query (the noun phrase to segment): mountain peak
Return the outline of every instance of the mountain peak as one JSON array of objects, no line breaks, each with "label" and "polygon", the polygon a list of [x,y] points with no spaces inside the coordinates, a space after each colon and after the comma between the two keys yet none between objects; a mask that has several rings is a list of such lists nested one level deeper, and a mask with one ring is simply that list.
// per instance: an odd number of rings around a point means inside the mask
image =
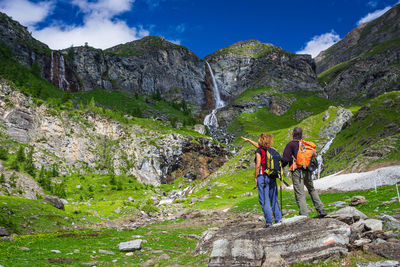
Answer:
[{"label": "mountain peak", "polygon": [[277,47],[269,43],[263,43],[257,40],[247,40],[243,41],[240,41],[233,44],[224,48],[218,50],[212,54],[209,55],[205,58],[219,56],[229,54],[241,56],[248,56],[256,58],[260,57],[271,51],[276,50],[283,50],[279,47]]}]

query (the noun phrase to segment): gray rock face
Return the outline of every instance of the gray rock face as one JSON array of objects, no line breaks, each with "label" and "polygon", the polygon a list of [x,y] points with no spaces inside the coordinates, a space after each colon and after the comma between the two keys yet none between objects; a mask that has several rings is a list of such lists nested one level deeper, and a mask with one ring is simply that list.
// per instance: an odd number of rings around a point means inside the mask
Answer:
[{"label": "gray rock face", "polygon": [[257,225],[250,223],[232,226],[228,225],[217,230],[208,231],[204,233],[196,248],[196,252],[200,253],[211,250],[211,254],[208,266],[269,266],[266,259],[273,258],[283,265],[301,262],[306,263],[326,259],[331,259],[348,254],[346,246],[349,242],[350,230],[349,226],[341,222],[330,219],[313,220],[307,219],[295,222],[279,225],[269,228],[258,228]]},{"label": "gray rock face", "polygon": [[[61,174],[69,174],[69,170],[75,171],[82,170],[82,164],[86,164],[95,173],[108,173],[107,166],[111,166],[117,175],[123,172],[134,175],[142,182],[155,185],[172,182],[176,177],[184,177],[189,180],[203,179],[213,172],[224,163],[229,152],[222,145],[213,143],[212,138],[195,138],[171,132],[160,133],[157,129],[152,130],[135,123],[126,125],[98,115],[90,111],[80,115],[81,120],[73,119],[65,113],[55,115],[43,105],[38,107],[32,104],[32,100],[4,83],[0,81],[0,123],[5,126],[4,132],[12,139],[31,145],[34,149],[33,155],[35,167],[39,169],[43,166],[47,167],[62,162],[59,170]],[[16,119],[22,116],[10,116],[10,114],[24,114],[24,119]],[[110,160],[105,162],[104,157],[110,155]]]},{"label": "gray rock face", "polygon": [[321,91],[321,89],[316,81],[316,77],[313,69],[315,66],[310,56],[292,54],[270,44],[264,44],[258,41],[252,40],[235,43],[228,47],[219,50],[204,59],[208,61],[212,68],[220,89],[223,100],[230,100],[236,97],[245,90],[250,87],[273,87],[278,88],[282,91],[291,92],[301,90]]},{"label": "gray rock face", "polygon": [[172,101],[184,99],[189,102],[198,106],[202,106],[206,104],[205,93],[205,67],[203,62],[195,55],[187,49],[168,42],[164,38],[150,36],[143,39],[122,45],[124,49],[142,49],[140,53],[134,54],[128,54],[118,46],[104,51],[87,47],[78,47],[74,48],[75,57],[71,63],[71,67],[77,78],[82,84],[82,90],[87,91],[97,88],[104,88],[108,90],[119,90],[131,93],[146,94],[153,94],[158,90],[166,99]]},{"label": "gray rock face", "polygon": [[340,107],[337,111],[337,117],[332,121],[323,129],[321,130],[319,134],[321,138],[330,139],[334,138],[335,137],[337,133],[339,133],[343,126],[353,115],[351,111],[347,109],[341,108]]},{"label": "gray rock face", "polygon": [[51,196],[49,196],[44,198],[44,201],[51,204],[56,208],[58,209],[65,210],[64,205],[64,203],[57,197]]},{"label": "gray rock face", "polygon": [[[400,89],[400,83],[397,78],[400,74],[400,67],[397,63],[400,57],[400,48],[398,44],[398,39],[400,36],[400,5],[397,5],[379,18],[365,24],[359,26],[346,35],[347,36],[325,51],[321,52],[315,59],[317,73],[323,73],[323,81],[328,81],[327,85],[324,89],[331,99],[364,99],[373,98],[383,93]],[[335,69],[330,69],[329,74],[322,72],[336,65]]]},{"label": "gray rock face", "polygon": [[141,248],[141,245],[143,241],[142,239],[138,239],[130,241],[126,242],[123,242],[118,245],[120,251],[127,252],[138,250]]},{"label": "gray rock face", "polygon": [[391,216],[387,215],[383,215],[381,218],[384,223],[385,221],[385,229],[389,229],[387,230],[394,229],[400,229],[400,221]]}]

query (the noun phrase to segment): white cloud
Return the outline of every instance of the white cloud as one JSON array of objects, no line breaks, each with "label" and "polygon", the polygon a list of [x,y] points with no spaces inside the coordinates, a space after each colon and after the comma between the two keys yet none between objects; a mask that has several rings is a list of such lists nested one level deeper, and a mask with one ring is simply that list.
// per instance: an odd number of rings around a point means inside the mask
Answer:
[{"label": "white cloud", "polygon": [[83,25],[79,25],[69,26],[61,24],[54,24],[48,27],[38,30],[33,30],[33,36],[43,42],[47,44],[53,49],[61,49],[66,48],[72,45],[76,46],[83,45],[87,42],[90,46],[103,49],[111,47],[115,45],[135,40],[143,37],[149,35],[149,32],[141,27],[129,27],[126,22],[121,20],[115,19],[115,16],[127,11],[131,10],[134,0],[99,0],[95,2],[84,0],[73,0],[72,4],[78,6],[84,15]]},{"label": "white cloud", "polygon": [[376,0],[371,0],[367,2],[367,6],[372,8],[376,8],[377,4],[378,6],[378,1]]},{"label": "white cloud", "polygon": [[34,3],[27,0],[0,0],[0,11],[10,16],[15,20],[26,26],[31,26],[35,24],[44,20],[52,11],[54,7],[54,1],[45,1]]},{"label": "white cloud", "polygon": [[313,58],[317,56],[321,51],[325,50],[331,46],[335,43],[340,40],[340,36],[333,31],[330,32],[315,36],[310,40],[302,50],[295,52],[298,54],[310,54]]},{"label": "white cloud", "polygon": [[374,11],[375,12],[369,13],[358,21],[357,24],[358,25],[363,24],[370,21],[375,19],[379,17],[385,13],[392,8],[389,6],[383,9]]}]

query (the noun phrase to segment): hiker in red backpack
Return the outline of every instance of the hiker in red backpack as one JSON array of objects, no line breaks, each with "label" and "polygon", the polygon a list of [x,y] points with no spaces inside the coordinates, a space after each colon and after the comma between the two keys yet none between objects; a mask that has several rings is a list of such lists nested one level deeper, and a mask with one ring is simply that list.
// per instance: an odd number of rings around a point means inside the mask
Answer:
[{"label": "hiker in red backpack", "polygon": [[289,164],[292,177],[294,191],[296,202],[299,208],[299,214],[302,215],[308,216],[306,198],[304,190],[304,186],[306,186],[315,207],[319,214],[316,218],[322,218],[326,216],[323,204],[320,199],[313,185],[312,173],[308,167],[312,159],[313,154],[306,156],[304,152],[308,149],[307,146],[309,146],[313,149],[315,155],[315,144],[313,143],[302,140],[302,128],[298,127],[294,127],[292,134],[293,140],[287,144],[284,150],[282,160],[282,168]]},{"label": "hiker in red backpack", "polygon": [[[272,223],[272,212],[274,216],[275,223],[277,223],[281,220],[282,216],[277,199],[278,192],[277,187],[276,179],[278,178],[278,174],[275,174],[270,168],[269,172],[266,168],[268,166],[266,162],[269,154],[269,160],[273,157],[270,155],[277,153],[279,157],[278,163],[281,167],[280,162],[279,162],[281,158],[279,154],[276,150],[272,148],[273,142],[273,136],[264,132],[260,137],[257,143],[249,139],[242,137],[245,142],[249,142],[257,148],[256,152],[255,165],[255,182],[258,189],[259,198],[259,202],[262,208],[264,214],[266,225],[265,223],[265,228],[271,227]],[[267,176],[267,172],[271,174]]]}]

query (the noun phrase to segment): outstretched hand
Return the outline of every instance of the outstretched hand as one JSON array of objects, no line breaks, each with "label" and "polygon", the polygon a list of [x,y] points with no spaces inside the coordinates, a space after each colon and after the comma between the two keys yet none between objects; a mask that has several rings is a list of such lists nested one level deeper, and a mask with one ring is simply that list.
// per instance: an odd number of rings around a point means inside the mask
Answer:
[{"label": "outstretched hand", "polygon": [[242,138],[244,142],[247,142],[251,140],[242,136],[240,137]]}]

